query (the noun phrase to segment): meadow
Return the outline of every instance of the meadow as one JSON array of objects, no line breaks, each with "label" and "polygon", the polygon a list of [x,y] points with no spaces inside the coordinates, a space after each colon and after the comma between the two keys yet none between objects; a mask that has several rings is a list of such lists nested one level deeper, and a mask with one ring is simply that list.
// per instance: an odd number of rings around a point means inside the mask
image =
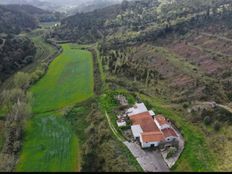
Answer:
[{"label": "meadow", "polygon": [[25,128],[26,137],[24,140],[24,145],[21,154],[19,163],[17,165],[16,171],[21,172],[35,172],[33,171],[42,172],[46,171],[53,172],[74,172],[79,170],[79,159],[78,157],[79,153],[79,149],[78,140],[74,133],[71,129],[69,125],[64,118],[57,116],[52,114],[48,116],[47,115],[38,115],[34,117],[29,121],[27,123],[26,130]]},{"label": "meadow", "polygon": [[63,44],[63,53],[54,60],[50,65],[47,74],[35,85],[30,89],[33,95],[33,113],[41,113],[49,111],[54,111],[60,109],[62,109],[67,106],[71,106],[79,102],[83,101],[87,99],[93,95],[94,80],[93,75],[93,64],[92,57],[91,53],[85,50],[75,49],[69,44]]},{"label": "meadow", "polygon": [[36,171],[45,172],[71,172],[80,171],[80,159],[79,137],[77,137],[69,122],[67,122],[62,111],[65,108],[70,107],[89,98],[94,95],[93,89],[94,85],[93,72],[93,62],[91,53],[85,50],[82,50],[79,46],[70,44],[63,44],[63,53],[56,58],[50,65],[46,75],[34,85],[30,89],[33,95],[33,104],[32,102],[33,117],[26,122],[24,141],[19,161],[16,167],[16,171],[23,172],[32,172]]}]

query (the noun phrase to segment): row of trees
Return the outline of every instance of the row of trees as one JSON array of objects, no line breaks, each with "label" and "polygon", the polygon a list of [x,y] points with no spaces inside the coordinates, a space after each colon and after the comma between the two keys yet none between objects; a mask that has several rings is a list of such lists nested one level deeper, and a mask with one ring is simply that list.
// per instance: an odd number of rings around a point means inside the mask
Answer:
[{"label": "row of trees", "polygon": [[5,90],[1,93],[1,104],[7,107],[8,114],[6,115],[5,128],[5,143],[1,153],[0,156],[1,161],[0,166],[0,171],[12,171],[16,162],[18,153],[21,148],[22,143],[23,125],[25,120],[31,116],[31,108],[32,94],[26,90],[29,86],[30,82],[30,75],[25,73],[20,72],[16,74],[13,80],[13,86],[15,86],[11,89]]},{"label": "row of trees", "polygon": [[[31,105],[32,101],[32,94],[28,90],[30,86],[38,81],[47,72],[48,66],[54,58],[58,55],[63,51],[62,47],[53,42],[44,40],[54,46],[58,50],[52,55],[46,58],[46,62],[40,63],[35,70],[31,73],[19,72],[14,75],[11,86],[11,89],[4,90],[0,95],[0,105],[6,107],[7,113],[5,123],[5,143],[1,153],[0,154],[0,161],[4,161],[0,163],[0,171],[13,171],[15,165],[18,157],[18,154],[21,148],[22,143],[23,131],[23,127],[26,119],[30,118],[32,111]],[[24,47],[25,49],[25,45],[21,45]]]}]

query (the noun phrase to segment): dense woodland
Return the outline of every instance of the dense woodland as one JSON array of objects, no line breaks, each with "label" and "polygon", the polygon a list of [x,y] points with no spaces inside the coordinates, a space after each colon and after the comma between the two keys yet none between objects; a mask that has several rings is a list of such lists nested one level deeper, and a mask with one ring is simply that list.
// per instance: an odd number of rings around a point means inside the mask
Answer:
[{"label": "dense woodland", "polygon": [[10,9],[5,6],[0,6],[0,33],[18,34],[19,33],[24,30],[29,29],[34,29],[36,28],[38,24],[35,18],[25,13],[19,11],[15,11]]},{"label": "dense woodland", "polygon": [[4,80],[18,70],[19,70],[30,63],[32,63],[36,50],[35,46],[29,38],[18,36],[16,36],[22,32],[27,32],[34,29],[38,27],[39,22],[46,22],[59,21],[62,15],[60,13],[56,13],[50,12],[34,7],[30,5],[2,5],[0,8],[0,67],[0,82]]},{"label": "dense woodland", "polygon": [[50,22],[59,21],[63,16],[63,14],[56,12],[52,12],[46,11],[30,5],[0,5],[0,33],[18,34],[22,31],[26,31],[37,28],[40,21],[41,22]]},{"label": "dense woodland", "polygon": [[169,32],[175,30],[183,32],[191,27],[192,24],[204,23],[203,20],[212,16],[229,15],[231,8],[231,1],[227,0],[211,0],[203,1],[199,0],[195,1],[183,1],[185,0],[168,1],[168,3],[162,3],[157,0],[145,0],[143,1],[133,1],[131,2],[125,1],[120,5],[116,5],[97,10],[87,13],[78,13],[75,15],[62,20],[61,25],[54,34],[54,36],[62,39],[83,42],[94,42],[98,39],[106,39],[103,41],[108,41],[115,44],[124,43],[131,41],[137,42],[138,41],[145,41],[152,40],[156,37],[165,34],[165,32]]},{"label": "dense woodland", "polygon": [[36,50],[36,49],[32,41],[27,38],[23,37],[14,36],[8,35],[8,36],[0,38],[0,81],[4,80],[15,72],[19,70],[33,61],[33,58],[35,54]]}]

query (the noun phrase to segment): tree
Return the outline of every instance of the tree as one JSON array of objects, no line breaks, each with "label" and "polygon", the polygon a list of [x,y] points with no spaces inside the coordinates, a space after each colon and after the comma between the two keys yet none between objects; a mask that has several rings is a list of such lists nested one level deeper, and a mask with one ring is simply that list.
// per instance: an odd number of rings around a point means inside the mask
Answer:
[{"label": "tree", "polygon": [[18,99],[18,102],[13,105],[11,112],[8,116],[7,118],[10,122],[10,120],[13,121],[22,121],[26,118],[30,116],[32,108],[31,110],[31,108],[30,104],[24,102],[20,102]]},{"label": "tree", "polygon": [[27,89],[29,86],[31,77],[30,76],[28,73],[20,72],[19,72],[15,75],[14,79],[14,83],[15,87],[16,87],[23,89]]},{"label": "tree", "polygon": [[219,131],[221,127],[221,125],[217,120],[214,124],[214,129],[215,131]]},{"label": "tree", "polygon": [[21,89],[15,88],[17,89],[8,90],[4,90],[1,94],[1,101],[8,109],[9,110],[11,109],[12,105],[18,101],[18,100],[21,101],[25,101],[25,95],[23,90]]},{"label": "tree", "polygon": [[205,125],[209,125],[211,122],[211,118],[208,116],[204,117],[204,121],[203,119]]}]

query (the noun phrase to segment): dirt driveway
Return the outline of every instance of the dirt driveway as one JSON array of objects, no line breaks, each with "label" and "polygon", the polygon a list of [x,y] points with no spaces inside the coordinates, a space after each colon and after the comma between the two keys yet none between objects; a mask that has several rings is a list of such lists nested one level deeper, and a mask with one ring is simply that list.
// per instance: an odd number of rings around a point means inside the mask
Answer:
[{"label": "dirt driveway", "polygon": [[141,149],[141,148],[138,144],[134,143],[124,142],[124,143],[135,157],[145,172],[166,172],[170,171],[167,165],[163,159],[159,151],[149,151]]}]

